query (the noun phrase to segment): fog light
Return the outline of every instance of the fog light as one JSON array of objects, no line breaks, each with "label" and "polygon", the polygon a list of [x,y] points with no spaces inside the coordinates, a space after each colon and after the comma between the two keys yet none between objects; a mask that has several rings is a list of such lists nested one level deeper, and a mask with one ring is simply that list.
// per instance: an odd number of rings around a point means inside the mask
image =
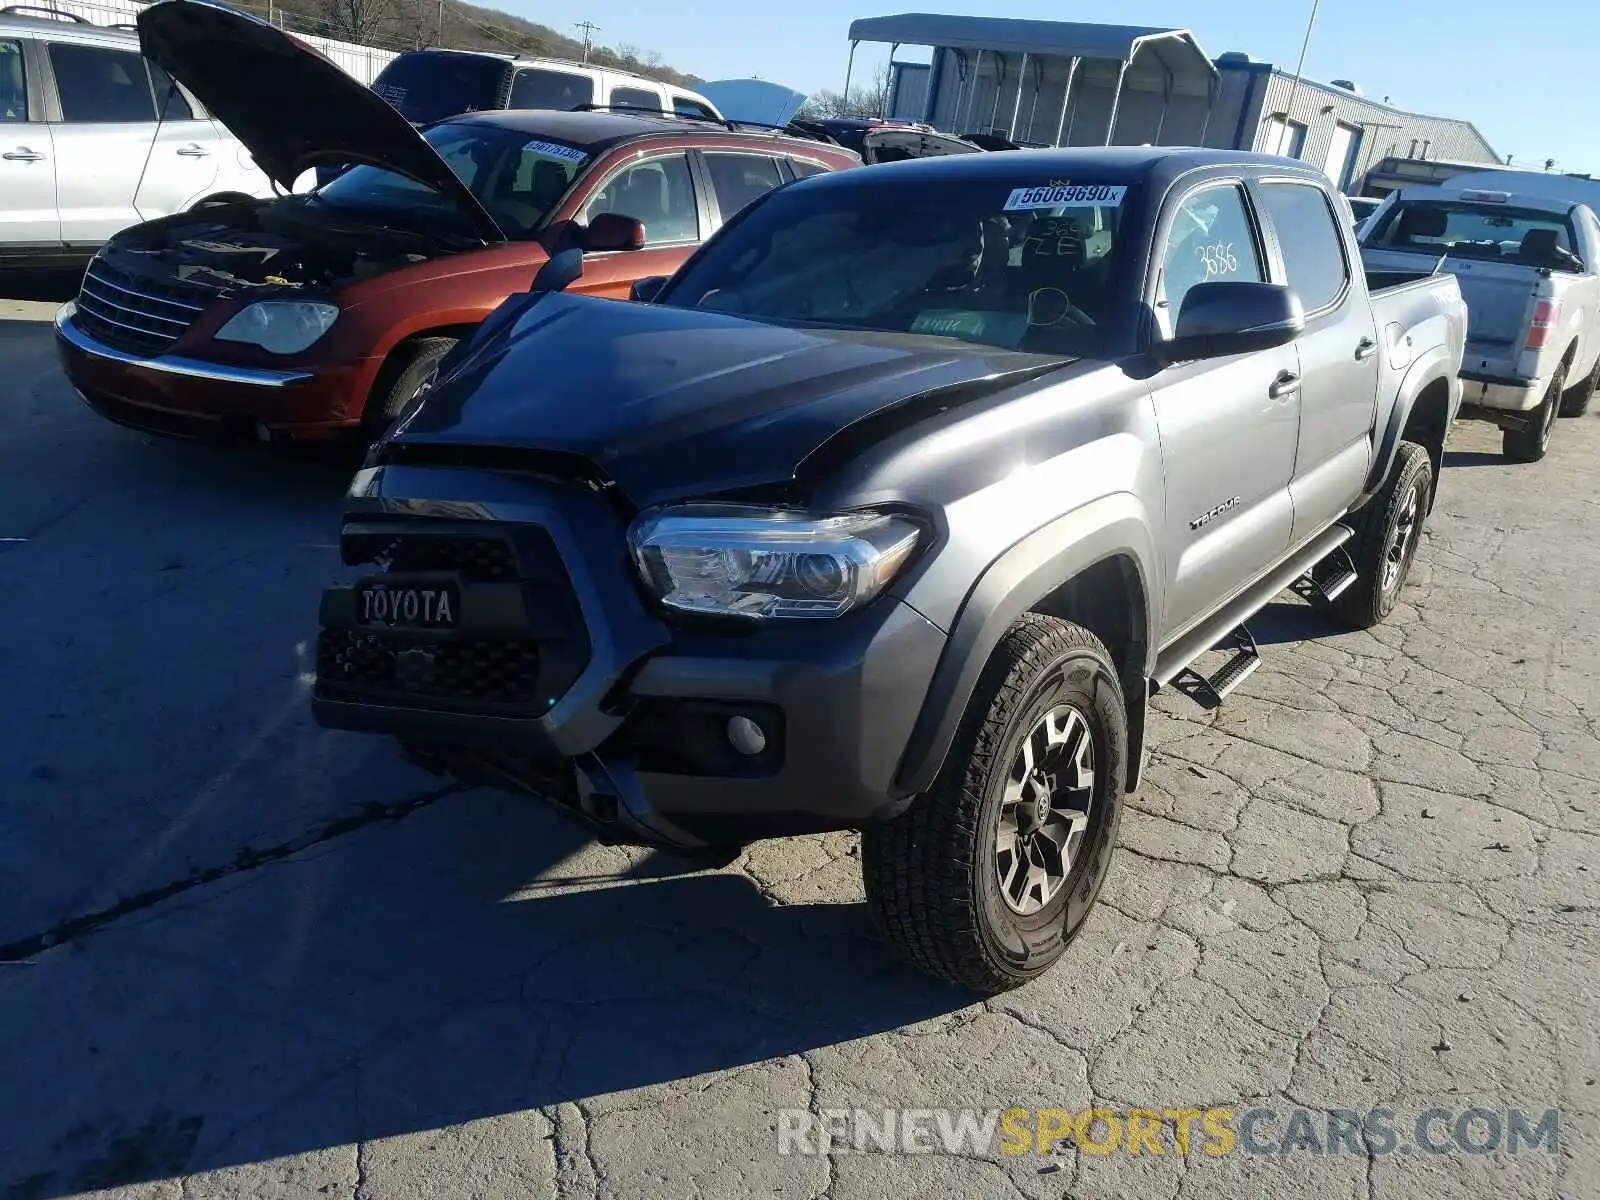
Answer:
[{"label": "fog light", "polygon": [[746,716],[736,716],[729,719],[726,727],[728,740],[735,750],[750,757],[759,754],[765,749],[767,742],[766,734],[757,722]]},{"label": "fog light", "polygon": [[255,435],[258,440],[264,443],[270,443],[273,437],[272,430],[262,421],[257,421],[255,427]]}]

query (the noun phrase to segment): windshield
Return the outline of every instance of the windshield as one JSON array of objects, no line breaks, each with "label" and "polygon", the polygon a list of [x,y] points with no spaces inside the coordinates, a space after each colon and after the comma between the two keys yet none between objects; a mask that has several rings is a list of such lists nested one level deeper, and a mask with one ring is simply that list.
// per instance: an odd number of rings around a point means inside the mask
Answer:
[{"label": "windshield", "polygon": [[888,166],[773,191],[712,240],[673,280],[660,302],[767,321],[955,338],[1001,348],[1065,356],[1096,356],[1109,341],[1110,291],[1122,256],[1119,233],[1129,186],[1117,183],[1039,184],[1034,181],[950,181],[934,185]]},{"label": "windshield", "polygon": [[415,124],[426,124],[464,113],[498,108],[508,64],[503,60],[479,55],[422,51],[402,54],[387,65],[373,82],[372,89]]},{"label": "windshield", "polygon": [[1366,244],[1373,248],[1495,260],[1571,271],[1577,267],[1572,228],[1564,216],[1495,203],[1429,200],[1400,202],[1392,208]]},{"label": "windshield", "polygon": [[[428,129],[423,135],[512,240],[533,235],[560,201],[590,158],[585,151],[565,144],[531,137],[526,133],[482,124],[444,124]],[[467,228],[469,221],[452,199],[404,176],[363,164],[345,172],[315,193],[320,200],[338,207],[375,212],[402,223],[412,223],[418,215],[454,221]]]}]

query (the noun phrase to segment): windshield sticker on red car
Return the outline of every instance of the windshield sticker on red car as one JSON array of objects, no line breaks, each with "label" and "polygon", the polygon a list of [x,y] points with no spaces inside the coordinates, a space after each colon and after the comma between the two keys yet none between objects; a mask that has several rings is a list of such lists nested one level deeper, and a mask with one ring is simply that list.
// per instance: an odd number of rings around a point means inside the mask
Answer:
[{"label": "windshield sticker on red car", "polygon": [[534,152],[560,160],[580,165],[588,160],[589,154],[569,146],[544,141],[534,140],[525,144],[524,150]]},{"label": "windshield sticker on red car", "polygon": [[1066,206],[1095,206],[1118,207],[1123,203],[1127,188],[1123,185],[1085,184],[1058,184],[1017,188],[1012,190],[1004,206],[1004,211],[1010,212],[1040,210]]}]

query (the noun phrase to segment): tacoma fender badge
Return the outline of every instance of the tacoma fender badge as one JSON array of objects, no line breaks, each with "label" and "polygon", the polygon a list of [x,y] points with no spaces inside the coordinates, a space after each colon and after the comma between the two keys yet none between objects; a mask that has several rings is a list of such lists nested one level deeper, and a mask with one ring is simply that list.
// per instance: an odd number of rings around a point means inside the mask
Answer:
[{"label": "tacoma fender badge", "polygon": [[1201,514],[1189,522],[1189,527],[1192,531],[1200,529],[1216,520],[1220,516],[1236,508],[1242,501],[1242,497],[1236,496],[1223,502],[1207,512]]}]

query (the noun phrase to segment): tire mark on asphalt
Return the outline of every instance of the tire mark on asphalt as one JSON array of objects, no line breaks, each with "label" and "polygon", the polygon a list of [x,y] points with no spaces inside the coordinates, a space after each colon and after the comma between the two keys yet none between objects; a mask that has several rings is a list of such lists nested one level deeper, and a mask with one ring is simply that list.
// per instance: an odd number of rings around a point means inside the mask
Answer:
[{"label": "tire mark on asphalt", "polygon": [[131,895],[106,908],[64,919],[41,931],[0,946],[0,966],[25,964],[43,950],[88,936],[126,917],[222,879],[269,865],[311,848],[386,821],[396,821],[452,795],[469,790],[465,784],[450,783],[394,803],[368,803],[358,811],[333,820],[315,830],[265,848],[243,847],[230,862],[196,870],[184,878]]}]

